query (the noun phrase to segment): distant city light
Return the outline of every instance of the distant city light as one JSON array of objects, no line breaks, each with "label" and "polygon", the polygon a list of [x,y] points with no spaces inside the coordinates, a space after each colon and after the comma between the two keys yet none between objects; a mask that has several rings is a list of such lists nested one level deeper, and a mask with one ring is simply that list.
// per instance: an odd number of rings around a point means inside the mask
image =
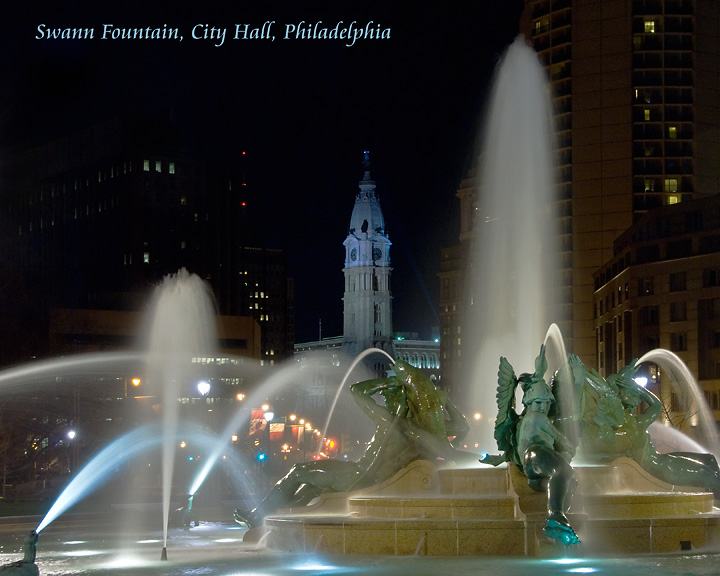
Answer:
[{"label": "distant city light", "polygon": [[638,377],[634,378],[634,381],[640,386],[644,388],[647,386],[648,380],[646,377]]},{"label": "distant city light", "polygon": [[209,383],[205,381],[202,381],[197,384],[197,389],[201,396],[207,396],[209,392],[211,387]]}]

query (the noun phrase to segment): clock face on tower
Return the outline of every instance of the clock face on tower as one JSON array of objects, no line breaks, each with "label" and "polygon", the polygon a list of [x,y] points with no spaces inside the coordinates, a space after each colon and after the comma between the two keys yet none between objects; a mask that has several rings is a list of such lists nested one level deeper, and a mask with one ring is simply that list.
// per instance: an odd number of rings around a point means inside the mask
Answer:
[{"label": "clock face on tower", "polygon": [[352,261],[356,261],[357,259],[357,248],[352,248],[350,253],[350,257]]},{"label": "clock face on tower", "polygon": [[372,256],[373,260],[378,260],[382,259],[382,251],[381,249],[377,247],[373,247],[372,252]]}]

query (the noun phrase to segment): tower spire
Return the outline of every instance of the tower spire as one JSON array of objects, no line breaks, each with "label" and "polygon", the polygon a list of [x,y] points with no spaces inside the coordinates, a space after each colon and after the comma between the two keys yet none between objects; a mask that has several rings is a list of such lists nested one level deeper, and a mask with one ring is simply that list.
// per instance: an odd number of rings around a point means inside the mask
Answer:
[{"label": "tower spire", "polygon": [[391,243],[385,229],[385,224],[379,200],[375,193],[375,182],[371,179],[369,151],[365,150],[363,159],[364,177],[359,183],[360,190],[356,197],[347,238],[344,243],[345,249],[345,276],[343,349],[355,355],[368,348],[377,347],[385,349],[392,344],[392,298],[390,290],[390,275],[391,271],[389,250]]},{"label": "tower spire", "polygon": [[365,149],[364,154],[363,166],[366,173],[369,173],[370,167],[370,160],[369,151]]}]

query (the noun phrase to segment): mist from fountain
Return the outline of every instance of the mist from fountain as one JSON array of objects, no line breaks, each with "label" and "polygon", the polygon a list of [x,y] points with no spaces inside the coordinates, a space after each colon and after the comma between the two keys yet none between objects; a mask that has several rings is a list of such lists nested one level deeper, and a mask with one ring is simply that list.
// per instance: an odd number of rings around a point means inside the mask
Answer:
[{"label": "mist from fountain", "polygon": [[[162,435],[163,429],[162,423],[154,422],[140,427],[114,440],[91,459],[63,490],[35,530],[38,534],[62,514],[87,497],[93,492],[114,479],[120,469],[137,457],[154,449],[167,441]],[[171,439],[176,446],[182,440],[189,440],[209,453],[218,443],[218,438],[199,429],[193,431],[193,427],[185,425],[182,434]],[[238,455],[231,455],[237,471],[247,469],[247,465],[240,460]]]},{"label": "mist from fountain", "polygon": [[[394,358],[384,350],[377,348],[371,348],[360,352],[351,363],[348,368],[336,391],[322,431],[322,439],[326,439],[332,417],[341,394],[344,389],[347,382],[354,369],[361,363],[363,359],[370,355],[377,353],[384,354],[392,363],[396,362]],[[322,449],[322,444],[319,444],[316,457],[320,458],[320,453]]]},{"label": "mist from fountain", "polygon": [[527,45],[523,37],[518,37],[504,55],[496,70],[482,142],[480,177],[474,224],[476,235],[474,239],[468,316],[464,324],[463,347],[472,352],[463,358],[466,365],[463,386],[472,392],[466,404],[472,412],[481,412],[479,447],[483,453],[496,450],[493,435],[496,375],[500,356],[504,356],[521,371],[529,371],[539,350],[539,346],[557,308],[558,288],[557,250],[554,245],[556,221],[553,210],[554,189],[553,128],[548,86],[544,70],[534,50]]},{"label": "mist from fountain", "polygon": [[[194,494],[199,488],[227,446],[233,434],[249,425],[249,420],[251,415],[250,410],[240,407],[226,425],[217,444],[207,458],[191,485],[189,494]],[[280,390],[291,384],[296,384],[300,381],[301,371],[300,365],[293,363],[281,367],[259,385],[257,389],[245,399],[244,404],[250,406],[260,406]]]},{"label": "mist from fountain", "polygon": [[720,462],[720,440],[718,436],[715,420],[701,388],[687,365],[673,352],[663,349],[654,349],[639,358],[636,365],[641,365],[645,363],[653,363],[659,366],[663,372],[663,377],[667,376],[670,380],[673,389],[680,397],[690,399],[686,407],[688,413],[692,414],[701,430],[702,444],[707,452],[712,453]]},{"label": "mist from fountain", "polygon": [[113,372],[124,374],[128,372],[128,368],[139,366],[145,357],[143,354],[131,352],[102,352],[98,353],[77,354],[72,356],[40,360],[10,368],[0,371],[0,392],[5,393],[34,384],[46,383],[50,380],[54,383],[60,377],[85,375],[83,376],[101,375],[105,376]]},{"label": "mist from fountain", "polygon": [[163,436],[165,440],[162,459],[163,480],[162,501],[164,550],[166,546],[175,451],[174,442],[178,427],[179,397],[203,380],[208,380],[213,376],[206,371],[211,364],[203,363],[202,359],[215,359],[218,334],[215,322],[216,311],[209,285],[197,276],[182,268],[177,274],[167,276],[155,290],[150,309],[151,324],[148,330],[148,359],[146,380],[150,386],[154,387],[162,405]]}]

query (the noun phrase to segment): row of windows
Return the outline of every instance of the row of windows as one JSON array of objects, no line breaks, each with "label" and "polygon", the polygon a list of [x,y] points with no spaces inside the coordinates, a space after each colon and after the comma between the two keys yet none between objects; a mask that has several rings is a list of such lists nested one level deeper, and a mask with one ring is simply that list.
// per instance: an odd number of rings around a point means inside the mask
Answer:
[{"label": "row of windows", "polygon": [[[654,326],[659,325],[660,308],[657,304],[652,306],[645,306],[638,309],[638,317],[639,321],[642,326]],[[679,322],[687,320],[687,302],[683,301],[670,303],[669,308],[669,314],[670,322]],[[715,319],[720,318],[720,298],[715,298],[705,302],[709,302],[706,312],[709,319]],[[710,347],[719,347],[714,344]]]},{"label": "row of windows", "polygon": [[152,161],[146,158],[143,162],[143,170],[147,172],[152,171],[159,172],[163,172],[164,165],[168,174],[175,174],[176,167],[175,162],[171,161],[164,163],[163,161],[159,160]]},{"label": "row of windows", "polygon": [[409,354],[405,353],[401,359],[414,367],[424,369],[436,369],[440,368],[439,358],[438,358],[437,354],[428,354],[424,353],[420,354]]},{"label": "row of windows", "polygon": [[[93,182],[101,183],[132,172],[134,163],[130,160],[117,165],[113,164],[108,168],[98,169],[93,175],[77,176],[73,177],[69,187],[67,182],[52,182],[42,185],[36,193],[24,196],[22,199],[29,207],[42,203],[48,198],[54,199],[66,195],[69,188],[74,191],[90,188]],[[153,161],[143,160],[143,171],[151,171],[151,165],[157,173],[166,170],[169,174],[176,174],[176,165],[175,161],[164,162],[159,160]],[[92,209],[94,205],[88,204],[87,213]],[[78,218],[78,210],[76,206],[74,218]],[[101,211],[103,206],[99,206],[97,211]]]},{"label": "row of windows", "polygon": [[[625,283],[624,287],[619,285],[616,291],[611,291],[602,299],[595,303],[594,314],[595,319],[619,305],[625,300],[629,298],[629,284]],[[687,290],[687,274],[684,270],[676,273],[670,273],[668,288],[670,293],[679,292]],[[637,278],[637,297],[651,296],[655,294],[655,276],[650,276]],[[703,268],[702,283],[703,288],[710,288],[720,286],[720,267]],[[674,315],[671,306],[671,321],[677,321],[684,320],[683,315],[679,310]],[[685,302],[675,303],[677,307],[683,306]],[[673,315],[678,320],[672,320]]]},{"label": "row of windows", "polygon": [[349,292],[356,292],[358,289],[364,291],[371,289],[376,292],[389,290],[389,276],[380,277],[374,271],[371,273],[364,273],[347,277],[346,286],[346,290]]}]

